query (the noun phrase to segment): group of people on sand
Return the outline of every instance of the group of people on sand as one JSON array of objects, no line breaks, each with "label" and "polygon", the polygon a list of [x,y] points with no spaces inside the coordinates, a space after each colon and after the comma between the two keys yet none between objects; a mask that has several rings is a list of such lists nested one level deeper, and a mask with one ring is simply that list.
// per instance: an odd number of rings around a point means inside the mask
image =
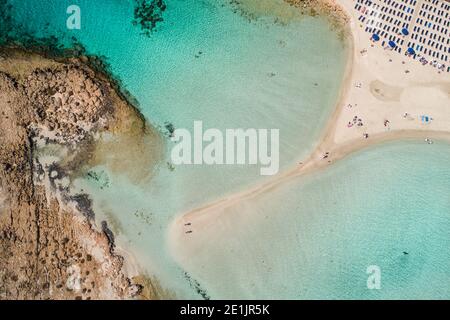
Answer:
[{"label": "group of people on sand", "polygon": [[364,125],[362,121],[362,119],[355,115],[353,119],[353,120],[348,122],[347,127],[349,127],[349,128],[354,126],[355,125],[359,127],[362,127]]},{"label": "group of people on sand", "polygon": [[[329,158],[330,154],[330,152],[326,151],[328,152],[326,152],[322,155],[322,159],[324,160]],[[331,163],[331,160],[328,160],[328,163]]]}]

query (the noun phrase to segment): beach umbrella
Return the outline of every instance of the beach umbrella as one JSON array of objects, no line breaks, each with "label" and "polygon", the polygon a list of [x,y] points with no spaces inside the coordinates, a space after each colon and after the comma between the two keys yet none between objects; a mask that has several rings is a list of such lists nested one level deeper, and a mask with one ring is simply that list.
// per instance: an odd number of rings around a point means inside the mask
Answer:
[{"label": "beach umbrella", "polygon": [[406,36],[410,33],[409,32],[406,28],[403,28],[401,32],[403,32],[401,33]]},{"label": "beach umbrella", "polygon": [[415,54],[415,50],[412,48],[408,48],[407,50],[408,54],[413,55]]},{"label": "beach umbrella", "polygon": [[372,39],[375,41],[379,41],[380,39],[379,35],[374,33],[372,36]]},{"label": "beach umbrella", "polygon": [[395,48],[397,46],[395,42],[393,41],[389,41],[388,43],[391,48]]}]

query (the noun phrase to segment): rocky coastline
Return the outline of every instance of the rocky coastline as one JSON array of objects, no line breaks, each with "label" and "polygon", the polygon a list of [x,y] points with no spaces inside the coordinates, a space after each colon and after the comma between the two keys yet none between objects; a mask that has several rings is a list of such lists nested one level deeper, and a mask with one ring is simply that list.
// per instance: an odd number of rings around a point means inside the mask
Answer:
[{"label": "rocky coastline", "polygon": [[82,193],[72,194],[71,181],[80,174],[80,170],[96,161],[95,151],[98,143],[98,137],[104,134],[112,134],[122,139],[158,140],[158,134],[147,124],[137,110],[124,99],[104,73],[97,72],[86,64],[88,57],[51,59],[42,55],[17,48],[0,48],[0,289],[0,299],[127,299],[140,298],[145,291],[145,298],[160,298],[161,294],[151,288],[160,288],[143,275],[131,274],[124,258],[116,247],[113,234],[106,221],[96,224],[90,196]]}]

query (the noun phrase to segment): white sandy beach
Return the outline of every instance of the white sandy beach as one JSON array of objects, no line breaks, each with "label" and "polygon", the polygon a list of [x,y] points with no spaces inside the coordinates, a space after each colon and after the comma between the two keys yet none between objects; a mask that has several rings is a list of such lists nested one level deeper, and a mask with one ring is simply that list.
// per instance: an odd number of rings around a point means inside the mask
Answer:
[{"label": "white sandy beach", "polygon": [[[186,266],[196,253],[205,249],[201,246],[210,239],[216,239],[221,236],[217,231],[227,232],[227,237],[232,236],[232,228],[227,227],[230,220],[222,217],[232,211],[227,209],[233,205],[271,190],[296,177],[327,166],[351,153],[374,144],[397,139],[437,139],[450,140],[450,75],[445,72],[439,73],[437,69],[429,65],[424,66],[418,61],[399,53],[383,49],[380,43],[372,43],[370,36],[359,23],[357,11],[353,9],[354,0],[336,0],[337,4],[341,5],[349,15],[352,40],[352,50],[340,98],[317,147],[310,157],[295,167],[277,175],[272,179],[243,192],[240,192],[178,216],[172,223],[168,236],[169,247],[175,259],[182,266]],[[185,234],[187,221],[195,226],[195,233]],[[234,213],[233,221],[244,224],[247,219]],[[348,122],[352,123],[355,116],[363,122],[362,126],[353,125],[349,127]],[[422,114],[434,119],[424,123],[421,119]],[[326,151],[328,156],[324,159]]]},{"label": "white sandy beach", "polygon": [[[362,138],[363,133],[374,134],[404,130],[450,131],[450,75],[446,72],[439,73],[437,69],[429,65],[423,66],[419,61],[400,53],[383,48],[379,42],[373,43],[370,39],[370,34],[366,33],[362,25],[357,21],[358,13],[353,7],[355,1],[347,0],[337,1],[345,8],[351,18],[351,27],[354,45],[351,78],[350,82],[346,84],[348,90],[340,105],[336,106],[340,109],[334,134],[334,142],[338,144],[345,142]],[[348,128],[347,124],[356,116],[362,119],[364,126]],[[427,124],[423,124],[420,118],[421,115],[428,115],[434,119]],[[389,124],[384,127],[384,120],[389,120]],[[361,89],[355,86],[361,83]],[[405,112],[409,115],[404,118]]]}]

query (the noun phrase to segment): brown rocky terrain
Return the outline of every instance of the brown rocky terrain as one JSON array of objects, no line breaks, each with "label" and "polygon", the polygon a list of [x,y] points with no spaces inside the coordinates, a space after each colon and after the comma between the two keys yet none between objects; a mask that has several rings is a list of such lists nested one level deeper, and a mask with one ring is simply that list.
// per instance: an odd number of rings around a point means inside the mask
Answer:
[{"label": "brown rocky terrain", "polygon": [[[79,59],[53,60],[17,49],[0,49],[0,290],[0,299],[124,299],[137,297],[144,291],[147,298],[159,297],[157,292],[152,291],[153,286],[147,278],[140,276],[133,280],[127,270],[124,258],[117,253],[113,235],[106,222],[96,225],[89,195],[83,194],[70,194],[70,181],[88,164],[99,160],[96,154],[96,135],[107,133],[116,135],[120,148],[125,147],[121,141],[135,141],[140,152],[151,152],[149,148],[158,145],[158,135],[149,127],[132,106],[122,99],[103,75],[96,73]],[[51,147],[65,155],[60,161],[49,161],[40,155],[40,149]],[[121,170],[116,163],[120,163],[121,153],[117,152],[117,159],[111,161],[114,169]],[[125,149],[122,153],[137,152],[132,145],[130,150]]]}]

